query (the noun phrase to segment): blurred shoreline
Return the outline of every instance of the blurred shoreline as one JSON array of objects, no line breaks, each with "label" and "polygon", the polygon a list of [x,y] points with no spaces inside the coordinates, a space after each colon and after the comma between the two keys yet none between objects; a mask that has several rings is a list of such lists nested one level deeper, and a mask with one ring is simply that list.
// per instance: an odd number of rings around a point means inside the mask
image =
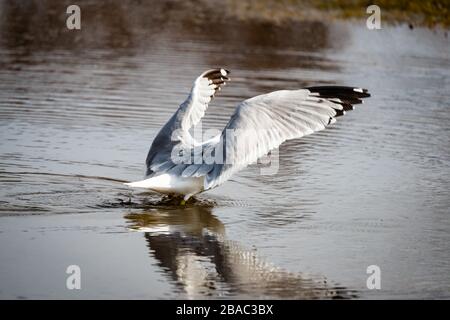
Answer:
[{"label": "blurred shoreline", "polygon": [[[234,0],[175,0],[153,1],[146,2],[138,0],[124,1],[110,0],[103,2],[98,2],[90,0],[55,0],[26,1],[4,0],[0,2],[0,23],[4,23],[4,20],[11,19],[11,15],[23,15],[24,19],[34,19],[37,15],[40,19],[39,24],[58,21],[65,21],[66,15],[61,10],[72,4],[77,4],[82,8],[83,19],[100,18],[105,15],[113,16],[115,20],[112,24],[123,24],[129,15],[137,18],[139,23],[147,24],[176,25],[201,25],[210,24],[213,29],[215,23],[223,24],[236,22],[250,24],[263,24],[286,27],[290,27],[298,23],[308,22],[312,21],[327,24],[337,21],[365,21],[371,15],[366,12],[367,7],[372,4],[379,5],[381,12],[381,20],[382,26],[407,25],[411,28],[416,27],[439,28],[448,29],[450,25],[450,2],[446,0],[429,0],[395,1],[379,0],[375,2],[363,0]],[[119,14],[112,14],[119,11],[123,12]]]},{"label": "blurred shoreline", "polygon": [[[157,46],[157,38],[163,38],[169,33],[179,39],[190,39],[207,35],[209,39],[215,39],[219,42],[235,43],[238,48],[243,43],[269,45],[276,47],[294,47],[299,44],[304,48],[326,47],[323,43],[329,43],[327,36],[331,28],[338,35],[341,42],[343,38],[335,27],[339,21],[359,24],[365,28],[366,20],[369,16],[366,12],[366,4],[358,1],[279,0],[191,0],[187,1],[175,0],[143,2],[138,0],[128,1],[110,0],[102,2],[91,0],[79,0],[75,3],[80,6],[82,13],[82,30],[74,33],[66,28],[66,8],[74,2],[70,0],[56,0],[22,1],[5,0],[0,2],[0,44],[6,47],[39,50],[72,49],[95,48],[114,48],[116,53],[121,48]],[[447,38],[448,21],[450,14],[445,17],[431,15],[444,5],[439,1],[435,2],[436,9],[423,9],[425,16],[416,13],[409,15],[407,10],[403,15],[396,14],[401,5],[386,4],[386,10],[381,0],[381,28],[386,28],[397,23],[397,18],[412,29],[416,26],[431,26],[430,21],[434,23],[433,31],[441,28]],[[421,11],[419,7],[410,7],[411,12]],[[439,12],[445,13],[448,8]]]},{"label": "blurred shoreline", "polygon": [[445,0],[427,0],[397,1],[380,0],[376,1],[358,0],[332,0],[328,1],[316,0],[228,0],[228,6],[234,15],[247,19],[260,19],[270,21],[277,23],[284,23],[290,21],[308,20],[313,19],[324,20],[354,20],[365,19],[370,16],[365,12],[368,6],[374,4],[380,6],[382,23],[386,23],[389,25],[406,24],[412,27],[418,26],[431,28],[438,27],[442,27],[446,29],[450,26],[450,2]]}]

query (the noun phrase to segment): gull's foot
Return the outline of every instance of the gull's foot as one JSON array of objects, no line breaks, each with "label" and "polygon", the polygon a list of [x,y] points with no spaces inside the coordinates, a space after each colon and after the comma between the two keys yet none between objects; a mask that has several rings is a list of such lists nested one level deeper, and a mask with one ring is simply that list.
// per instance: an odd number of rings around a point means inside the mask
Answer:
[{"label": "gull's foot", "polygon": [[186,200],[182,199],[180,203],[181,206],[185,206],[186,204]]}]

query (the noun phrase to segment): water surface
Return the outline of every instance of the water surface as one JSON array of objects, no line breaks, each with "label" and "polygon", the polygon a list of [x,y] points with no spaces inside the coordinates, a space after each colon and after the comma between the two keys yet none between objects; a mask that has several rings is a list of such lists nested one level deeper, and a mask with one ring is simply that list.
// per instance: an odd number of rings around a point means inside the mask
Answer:
[{"label": "water surface", "polygon": [[[63,5],[1,3],[0,60],[0,283],[0,298],[401,298],[450,298],[450,193],[449,40],[442,30],[409,29],[401,26],[368,31],[364,21],[351,23],[299,22],[286,26],[235,20],[218,21],[213,27],[206,22],[170,18],[179,16],[163,5],[139,10],[118,5],[103,11],[87,0],[81,32],[65,30]],[[232,81],[211,104],[202,127],[222,129],[238,102],[249,97],[279,89],[293,89],[308,85],[333,84],[367,87],[373,96],[326,131],[283,144],[279,150],[279,171],[273,176],[260,175],[260,167],[251,166],[220,187],[201,195],[184,209],[157,194],[128,189],[121,182],[142,178],[146,153],[158,130],[186,97],[194,78],[204,70],[218,65],[231,70]],[[66,290],[66,267],[76,263],[82,270],[82,290]],[[366,267],[377,264],[382,270],[382,290],[366,289]]]}]

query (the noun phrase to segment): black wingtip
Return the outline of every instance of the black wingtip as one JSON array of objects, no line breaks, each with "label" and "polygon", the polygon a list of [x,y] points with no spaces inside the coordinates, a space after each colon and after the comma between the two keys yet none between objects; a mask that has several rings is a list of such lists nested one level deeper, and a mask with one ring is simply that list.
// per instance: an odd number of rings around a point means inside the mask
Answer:
[{"label": "black wingtip", "polygon": [[215,79],[221,79],[229,80],[229,78],[227,77],[230,73],[230,71],[226,69],[222,68],[214,68],[216,69],[212,69],[205,71],[202,75],[202,77],[212,80]]},{"label": "black wingtip", "polygon": [[215,89],[214,94],[210,96],[213,97],[217,92],[221,90],[221,86],[227,85],[226,84],[226,82],[231,80],[228,76],[230,72],[226,69],[222,68],[214,68],[216,69],[212,69],[205,71],[202,75],[202,77],[208,79],[211,83],[215,85]]},{"label": "black wingtip", "polygon": [[318,86],[316,87],[308,87],[304,88],[314,93],[318,93],[320,97],[331,99],[333,98],[338,99],[345,103],[356,104],[361,103],[363,98],[367,98],[371,96],[367,89],[362,88],[358,87],[334,86]]},{"label": "black wingtip", "polygon": [[313,93],[318,97],[326,99],[335,104],[342,106],[342,110],[335,109],[336,113],[336,117],[344,115],[346,111],[352,110],[354,109],[354,105],[363,103],[363,99],[371,96],[367,89],[358,87],[336,86],[318,86],[316,87],[306,87],[306,89]]},{"label": "black wingtip", "polygon": [[306,87],[309,91],[319,93],[319,95],[325,98],[338,98],[338,96],[345,97],[354,98],[352,99],[358,98],[356,99],[366,98],[371,96],[367,89],[362,88],[358,87],[338,86],[317,86],[315,87]]}]

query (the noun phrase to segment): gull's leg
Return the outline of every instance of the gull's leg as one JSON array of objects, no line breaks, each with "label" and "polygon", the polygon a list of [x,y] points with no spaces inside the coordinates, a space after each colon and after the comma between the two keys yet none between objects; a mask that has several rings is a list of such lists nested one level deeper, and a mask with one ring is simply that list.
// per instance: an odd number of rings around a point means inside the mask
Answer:
[{"label": "gull's leg", "polygon": [[188,194],[184,196],[183,201],[182,199],[180,205],[183,205],[183,207],[193,194]]}]

